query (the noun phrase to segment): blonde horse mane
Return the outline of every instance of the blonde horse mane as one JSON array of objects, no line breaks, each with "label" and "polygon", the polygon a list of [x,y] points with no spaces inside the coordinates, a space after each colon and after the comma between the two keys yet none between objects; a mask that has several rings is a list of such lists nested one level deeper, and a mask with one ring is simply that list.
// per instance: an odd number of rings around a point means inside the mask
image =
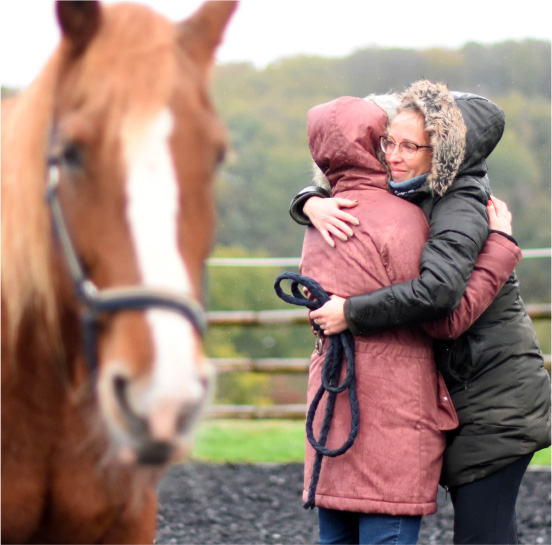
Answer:
[{"label": "blonde horse mane", "polygon": [[[63,38],[56,51],[35,81],[11,104],[6,104],[2,122],[2,245],[1,276],[3,307],[10,337],[13,341],[27,312],[39,313],[46,318],[41,330],[50,347],[60,346],[59,320],[56,296],[58,282],[52,268],[53,236],[49,212],[44,200],[46,181],[46,153],[59,80],[70,55],[69,45]],[[85,110],[92,120],[101,119],[104,136],[100,152],[113,154],[113,145],[124,131],[131,134],[170,98],[170,92],[176,70],[175,54],[167,54],[176,47],[176,34],[172,24],[146,7],[121,4],[103,8],[101,25],[91,47],[79,59],[79,70],[71,84],[69,99],[76,104],[86,104]]]},{"label": "blonde horse mane", "polygon": [[26,309],[38,311],[40,307],[47,309],[47,328],[51,330],[56,318],[53,296],[53,281],[50,264],[51,243],[49,218],[44,203],[45,175],[45,153],[53,106],[53,89],[59,56],[55,55],[32,85],[8,106],[8,113],[3,107],[2,126],[2,210],[1,218],[2,234],[2,250],[1,269],[2,297],[11,336],[18,327]]}]

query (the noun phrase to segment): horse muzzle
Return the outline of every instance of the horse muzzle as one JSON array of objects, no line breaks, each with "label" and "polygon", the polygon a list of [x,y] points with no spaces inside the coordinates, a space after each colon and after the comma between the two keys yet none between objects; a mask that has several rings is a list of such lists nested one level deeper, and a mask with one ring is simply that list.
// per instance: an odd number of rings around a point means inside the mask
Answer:
[{"label": "horse muzzle", "polygon": [[114,434],[123,447],[121,451],[127,461],[145,465],[163,465],[182,458],[187,454],[190,448],[190,437],[209,395],[211,380],[207,377],[194,381],[181,396],[162,396],[149,401],[147,405],[137,406],[138,395],[131,391],[140,389],[133,386],[131,380],[115,374],[112,379],[112,395],[110,400],[111,412],[116,414],[116,418],[111,419],[118,424]]}]

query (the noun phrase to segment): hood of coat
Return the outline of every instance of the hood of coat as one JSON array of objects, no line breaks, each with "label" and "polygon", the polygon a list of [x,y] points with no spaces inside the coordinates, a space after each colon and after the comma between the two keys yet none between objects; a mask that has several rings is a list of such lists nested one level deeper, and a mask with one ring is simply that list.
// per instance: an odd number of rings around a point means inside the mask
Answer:
[{"label": "hood of coat", "polygon": [[466,135],[466,141],[464,157],[459,169],[459,174],[463,173],[487,158],[495,148],[503,134],[505,126],[505,114],[496,104],[483,97],[469,93],[451,92],[456,104],[460,110],[467,130]]},{"label": "hood of coat", "polygon": [[399,111],[417,109],[424,117],[426,130],[430,135],[430,142],[433,148],[432,163],[428,178],[428,183],[432,194],[442,196],[451,185],[458,174],[466,173],[476,167],[480,175],[484,175],[486,171],[485,160],[495,148],[503,134],[505,122],[504,112],[488,99],[468,93],[450,92],[445,84],[434,84],[424,79],[410,86],[401,96]]},{"label": "hood of coat", "polygon": [[388,118],[384,110],[373,102],[354,97],[340,97],[329,102],[318,105],[309,110],[307,117],[307,126],[309,146],[314,161],[326,177],[333,190],[339,182],[339,189],[360,188],[364,185],[387,188],[387,174],[385,168],[378,159],[378,151],[380,147],[380,137],[385,134]]}]

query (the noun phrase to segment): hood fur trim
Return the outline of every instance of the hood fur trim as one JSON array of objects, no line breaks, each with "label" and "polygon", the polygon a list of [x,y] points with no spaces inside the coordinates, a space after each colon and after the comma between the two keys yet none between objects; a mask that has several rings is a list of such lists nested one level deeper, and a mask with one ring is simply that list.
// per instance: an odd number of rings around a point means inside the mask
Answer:
[{"label": "hood fur trim", "polygon": [[402,93],[400,106],[398,111],[413,110],[422,114],[424,118],[425,130],[430,134],[430,143],[433,148],[432,164],[428,178],[430,190],[433,195],[444,195],[456,176],[464,158],[466,143],[466,127],[461,112],[446,85],[441,83],[432,83],[427,80],[421,80],[414,83]]}]

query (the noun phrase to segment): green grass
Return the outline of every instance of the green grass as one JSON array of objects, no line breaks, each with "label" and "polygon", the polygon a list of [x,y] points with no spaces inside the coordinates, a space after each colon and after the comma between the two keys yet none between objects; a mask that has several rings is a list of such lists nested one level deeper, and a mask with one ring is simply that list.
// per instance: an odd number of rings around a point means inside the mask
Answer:
[{"label": "green grass", "polygon": [[196,438],[195,447],[192,453],[192,459],[200,461],[225,462],[249,462],[253,463],[268,462],[302,462],[304,458],[304,443],[305,437],[304,422],[287,420],[228,420],[207,420],[200,425]]},{"label": "green grass", "polygon": [[531,462],[531,465],[547,466],[551,466],[551,447],[542,450],[535,453]]},{"label": "green grass", "polygon": [[[304,454],[305,427],[303,421],[281,420],[245,420],[221,419],[203,421],[198,430],[195,447],[192,453],[192,459],[196,461],[246,463],[276,462],[280,463],[303,462]],[[547,448],[535,453],[531,465],[551,465],[551,449]]]}]

